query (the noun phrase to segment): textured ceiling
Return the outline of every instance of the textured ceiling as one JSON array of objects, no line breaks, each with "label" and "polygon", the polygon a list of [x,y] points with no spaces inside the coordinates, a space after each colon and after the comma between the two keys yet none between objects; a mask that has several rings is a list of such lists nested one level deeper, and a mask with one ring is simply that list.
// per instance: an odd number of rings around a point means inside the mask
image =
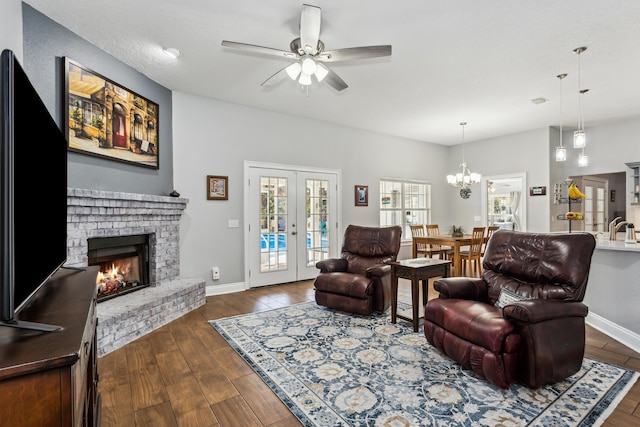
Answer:
[{"label": "textured ceiling", "polygon": [[[395,2],[379,0],[317,0],[309,3],[322,8],[321,38],[327,50],[368,45],[392,44],[392,57],[332,63],[331,68],[350,86],[340,93],[321,83],[312,85],[307,96],[296,83],[288,79],[269,89],[259,84],[289,63],[287,59],[247,53],[221,47],[222,39],[287,50],[291,41],[297,37],[302,2],[283,0],[29,0],[25,2],[98,47],[171,90],[439,144],[450,145],[462,142],[460,122],[466,121],[465,142],[560,124],[560,83],[555,76],[563,72],[569,75],[562,84],[565,128],[575,128],[578,120],[578,56],[571,51],[583,45],[589,48],[580,56],[582,88],[589,88],[583,103],[586,127],[640,115],[640,56],[637,44],[640,40],[640,0],[404,0]],[[178,47],[183,54],[175,61],[163,55],[161,47]],[[530,100],[542,97],[549,101],[536,105]]]}]

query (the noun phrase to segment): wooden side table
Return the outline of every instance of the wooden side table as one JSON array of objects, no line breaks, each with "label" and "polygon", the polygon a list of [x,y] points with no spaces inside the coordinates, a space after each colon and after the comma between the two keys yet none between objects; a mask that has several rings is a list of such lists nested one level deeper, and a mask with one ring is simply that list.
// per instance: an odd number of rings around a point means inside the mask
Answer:
[{"label": "wooden side table", "polygon": [[[419,284],[422,280],[423,306],[427,303],[428,279],[435,277],[448,277],[452,260],[443,260],[425,257],[421,257],[394,262],[390,264],[392,268],[391,283],[391,320],[395,325],[397,317],[412,322],[414,333],[419,330]],[[398,291],[398,278],[403,278],[411,280],[411,300],[413,318],[410,318],[397,313]]]}]

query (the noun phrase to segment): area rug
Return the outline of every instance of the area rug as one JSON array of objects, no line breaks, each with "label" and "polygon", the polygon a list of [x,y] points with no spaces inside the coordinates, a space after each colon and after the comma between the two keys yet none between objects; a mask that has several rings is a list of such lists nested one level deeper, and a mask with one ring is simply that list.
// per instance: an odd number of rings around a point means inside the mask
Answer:
[{"label": "area rug", "polygon": [[389,314],[362,316],[327,309],[310,302],[274,310],[214,320],[209,322],[247,362],[305,426],[546,426],[598,426],[610,414],[638,378],[639,373],[586,358],[581,371],[564,381],[534,391],[516,383],[508,389],[500,389],[450,360],[427,342],[422,332],[413,332],[410,322],[391,323]]}]

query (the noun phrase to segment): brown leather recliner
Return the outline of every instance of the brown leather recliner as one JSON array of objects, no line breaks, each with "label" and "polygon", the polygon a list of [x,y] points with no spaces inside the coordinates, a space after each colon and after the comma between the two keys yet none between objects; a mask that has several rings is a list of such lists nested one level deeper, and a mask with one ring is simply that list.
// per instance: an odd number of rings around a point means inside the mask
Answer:
[{"label": "brown leather recliner", "polygon": [[388,263],[396,260],[400,247],[402,228],[397,226],[378,228],[349,225],[345,231],[341,254],[341,258],[335,258],[319,261],[315,266],[321,270],[315,281],[315,299],[318,305],[345,311],[367,315],[375,311],[382,312],[386,311],[390,305],[391,269]]},{"label": "brown leather recliner", "polygon": [[589,308],[581,302],[585,294],[592,256],[595,246],[595,239],[590,233],[530,233],[500,230],[494,233],[487,245],[483,262],[482,278],[455,277],[436,280],[434,287],[441,297],[429,301],[425,306],[424,334],[430,343],[457,362],[500,387],[506,388],[516,380],[533,389],[560,381],[574,374],[581,368],[585,347],[585,319]]}]

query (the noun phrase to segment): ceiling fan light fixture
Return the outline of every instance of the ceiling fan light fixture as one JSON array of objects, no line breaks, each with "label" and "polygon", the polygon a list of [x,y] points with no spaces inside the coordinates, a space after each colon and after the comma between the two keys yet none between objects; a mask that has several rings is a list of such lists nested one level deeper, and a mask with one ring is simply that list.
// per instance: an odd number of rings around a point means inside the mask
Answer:
[{"label": "ceiling fan light fixture", "polygon": [[286,72],[289,77],[293,80],[297,80],[298,76],[299,76],[302,70],[302,65],[298,62],[294,62],[286,68]]},{"label": "ceiling fan light fixture", "polygon": [[316,63],[317,67],[315,73],[316,79],[317,77],[318,82],[320,82],[329,74],[329,70],[322,64],[320,63]]},{"label": "ceiling fan light fixture", "polygon": [[310,57],[306,57],[302,59],[302,61],[301,68],[303,73],[308,75],[312,75],[316,72],[317,66],[315,61]]},{"label": "ceiling fan light fixture", "polygon": [[307,97],[309,90],[308,86],[317,81],[326,83],[338,92],[348,88],[347,84],[328,66],[320,63],[374,58],[391,56],[391,45],[364,46],[336,49],[324,52],[324,43],[320,40],[321,20],[321,8],[303,3],[300,17],[299,36],[290,42],[288,51],[258,45],[222,40],[222,46],[257,53],[287,58],[295,62],[297,64],[282,68],[262,82],[260,86],[273,86],[287,75],[293,80],[306,87]]},{"label": "ceiling fan light fixture", "polygon": [[310,75],[303,72],[300,75],[298,82],[302,85],[304,86],[308,86],[312,84],[312,81]]}]

